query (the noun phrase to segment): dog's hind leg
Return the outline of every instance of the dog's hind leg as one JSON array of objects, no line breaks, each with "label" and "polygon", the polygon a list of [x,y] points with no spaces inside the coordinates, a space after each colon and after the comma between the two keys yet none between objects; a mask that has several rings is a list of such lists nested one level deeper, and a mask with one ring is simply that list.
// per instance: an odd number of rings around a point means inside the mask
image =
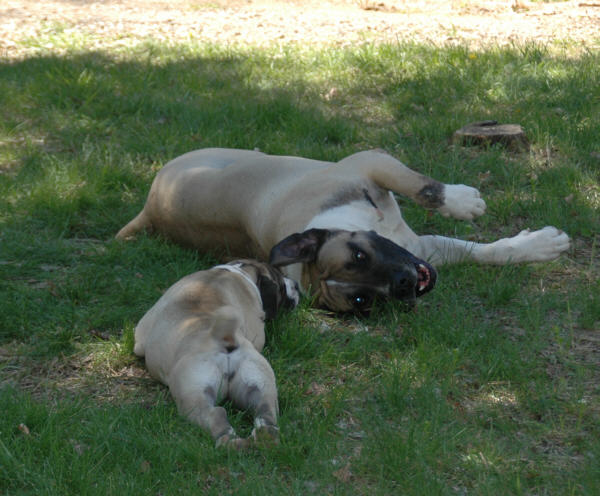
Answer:
[{"label": "dog's hind leg", "polygon": [[570,241],[567,234],[553,227],[546,227],[536,231],[524,230],[514,237],[501,239],[490,243],[477,243],[439,236],[432,235],[419,237],[419,245],[420,251],[417,255],[435,265],[441,265],[467,261],[472,261],[480,263],[501,265],[513,263],[536,262],[542,262],[555,259],[563,252],[569,249]]},{"label": "dog's hind leg", "polygon": [[216,446],[230,446],[236,448],[245,448],[249,442],[240,438],[230,424],[225,409],[216,405],[219,399],[227,393],[220,390],[226,388],[223,378],[225,371],[214,361],[207,359],[202,359],[196,356],[190,356],[178,363],[169,376],[169,388],[176,401],[179,412],[193,422],[199,425],[209,432],[216,442]]},{"label": "dog's hind leg", "polygon": [[243,358],[239,363],[235,375],[230,379],[229,392],[231,398],[239,407],[252,409],[255,415],[254,426],[251,436],[254,440],[278,442],[279,430],[277,426],[278,408],[277,392],[274,372],[266,359],[251,346],[244,347]]}]

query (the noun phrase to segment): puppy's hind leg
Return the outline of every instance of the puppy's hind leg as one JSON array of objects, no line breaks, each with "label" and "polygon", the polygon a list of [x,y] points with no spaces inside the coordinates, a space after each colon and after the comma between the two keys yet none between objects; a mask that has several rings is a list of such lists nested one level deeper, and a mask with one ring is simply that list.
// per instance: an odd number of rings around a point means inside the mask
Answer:
[{"label": "puppy's hind leg", "polygon": [[241,408],[248,408],[253,410],[255,415],[254,426],[251,436],[255,441],[277,443],[279,439],[279,428],[277,427],[278,407],[277,390],[274,372],[267,360],[250,345],[235,352],[243,354],[234,376],[230,380],[229,389],[231,399]]},{"label": "puppy's hind leg", "polygon": [[226,387],[223,381],[224,370],[215,361],[191,356],[177,364],[169,376],[169,388],[175,400],[180,413],[194,423],[199,425],[210,433],[212,437],[216,442],[216,447],[229,446],[238,449],[244,448],[250,443],[246,440],[241,439],[230,424],[225,409],[216,405],[221,396],[221,389]]}]

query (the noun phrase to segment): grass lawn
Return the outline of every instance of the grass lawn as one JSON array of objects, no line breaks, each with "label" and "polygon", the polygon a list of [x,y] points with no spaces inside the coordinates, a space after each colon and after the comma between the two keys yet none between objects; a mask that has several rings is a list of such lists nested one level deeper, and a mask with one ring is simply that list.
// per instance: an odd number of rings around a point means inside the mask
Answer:
[{"label": "grass lawn", "polygon": [[[567,45],[548,47],[527,45],[479,50],[404,44],[366,44],[348,48],[253,48],[145,43],[111,51],[86,51],[85,40],[57,29],[41,39],[20,42],[50,47],[20,60],[0,61],[0,445],[0,493],[10,495],[337,494],[490,494],[600,495],[600,246],[600,55]],[[417,170],[443,181],[479,187],[489,207],[486,215],[472,223],[445,219],[400,198],[405,217],[416,231],[488,241],[531,227],[558,226],[572,236],[573,250],[552,263],[507,267],[459,265],[441,269],[437,288],[421,300],[417,312],[405,314],[389,304],[367,319],[343,319],[303,306],[269,324],[265,353],[276,373],[280,396],[281,445],[239,454],[215,449],[209,436],[179,416],[166,388],[151,380],[132,352],[132,328],[163,291],[182,276],[215,263],[212,254],[197,253],[149,236],[127,243],[116,242],[112,236],[140,210],[155,173],[167,160],[193,149],[212,146],[259,148],[264,152],[336,160],[364,148],[383,148]],[[467,123],[486,119],[522,124],[532,144],[530,152],[455,147],[448,142],[452,132]],[[249,433],[251,416],[231,410],[238,431]]]}]

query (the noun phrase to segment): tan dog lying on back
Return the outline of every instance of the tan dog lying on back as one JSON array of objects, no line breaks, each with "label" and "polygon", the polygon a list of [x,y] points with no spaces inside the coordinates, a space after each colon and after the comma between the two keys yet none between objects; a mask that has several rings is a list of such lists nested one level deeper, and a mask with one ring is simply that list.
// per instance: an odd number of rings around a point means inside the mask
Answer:
[{"label": "tan dog lying on back", "polygon": [[407,197],[446,216],[469,220],[484,214],[486,206],[477,189],[461,184],[445,184],[411,170],[394,157],[379,151],[366,151],[353,154],[335,163],[298,157],[269,155],[255,151],[213,148],[193,151],[171,160],[156,175],[142,211],[118,232],[117,239],[128,239],[145,230],[206,252],[268,260],[307,290],[313,290],[315,304],[340,312],[367,312],[377,299],[402,301],[411,305],[435,286],[436,266],[464,261],[497,264],[547,261],[555,258],[570,247],[569,236],[551,226],[535,231],[524,230],[515,236],[484,244],[428,234],[418,236],[405,222],[393,192]]},{"label": "tan dog lying on back", "polygon": [[238,407],[252,409],[255,413],[253,439],[265,436],[276,439],[278,435],[277,421],[278,409],[277,392],[274,373],[266,359],[260,353],[265,343],[264,318],[272,318],[282,306],[294,307],[299,299],[297,284],[286,278],[269,265],[251,260],[239,260],[185,277],[172,286],[142,318],[135,329],[135,355],[144,356],[150,374],[168,386],[181,414],[210,432],[217,446],[226,445],[240,448],[250,444],[250,439],[240,439],[228,421],[225,409],[216,405],[220,400],[228,398]]}]

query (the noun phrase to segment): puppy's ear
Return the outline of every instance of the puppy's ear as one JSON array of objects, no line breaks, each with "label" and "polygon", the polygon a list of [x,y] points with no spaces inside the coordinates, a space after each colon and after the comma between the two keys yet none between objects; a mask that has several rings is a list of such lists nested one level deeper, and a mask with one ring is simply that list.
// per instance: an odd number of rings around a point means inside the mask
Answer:
[{"label": "puppy's ear", "polygon": [[319,250],[324,242],[329,238],[331,231],[324,229],[311,229],[300,233],[295,233],[285,238],[273,247],[270,252],[269,263],[276,267],[297,263],[311,262],[315,261]]},{"label": "puppy's ear", "polygon": [[265,315],[265,320],[269,320],[275,318],[279,307],[279,286],[269,278],[262,275],[259,275],[257,282],[257,286],[259,290]]}]

